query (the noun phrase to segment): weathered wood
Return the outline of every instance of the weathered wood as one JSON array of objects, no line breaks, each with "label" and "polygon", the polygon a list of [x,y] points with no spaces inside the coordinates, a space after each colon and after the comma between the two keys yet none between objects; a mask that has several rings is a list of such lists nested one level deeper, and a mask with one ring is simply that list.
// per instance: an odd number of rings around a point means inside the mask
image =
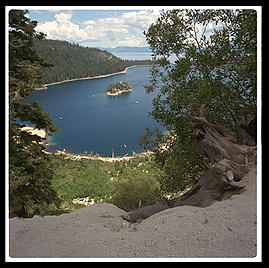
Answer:
[{"label": "weathered wood", "polygon": [[122,217],[126,220],[132,222],[138,222],[154,214],[171,207],[189,205],[203,207],[208,206],[216,201],[224,200],[231,197],[232,195],[241,193],[244,189],[245,184],[241,180],[248,171],[246,163],[246,155],[236,144],[237,140],[229,132],[225,127],[209,123],[204,116],[204,105],[200,112],[201,117],[194,117],[192,122],[194,127],[194,132],[199,143],[208,156],[211,163],[209,169],[190,190],[178,198],[174,198],[169,205],[164,202],[160,202],[153,205],[131,211]]},{"label": "weathered wood", "polygon": [[229,159],[239,164],[245,164],[245,155],[234,143],[236,140],[229,132],[225,127],[208,123],[205,117],[193,117],[193,125],[195,129],[195,134],[201,146],[208,156],[211,163],[213,164],[223,159]]}]

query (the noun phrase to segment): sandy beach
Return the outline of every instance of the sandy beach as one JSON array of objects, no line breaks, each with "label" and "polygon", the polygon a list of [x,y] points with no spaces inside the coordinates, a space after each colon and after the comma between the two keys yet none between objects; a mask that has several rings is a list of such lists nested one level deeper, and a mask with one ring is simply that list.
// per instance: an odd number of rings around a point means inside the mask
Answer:
[{"label": "sandy beach", "polygon": [[117,258],[153,258],[251,258],[244,261],[251,261],[257,255],[257,225],[261,223],[257,218],[256,185],[257,173],[256,166],[251,165],[247,174],[242,179],[246,186],[245,191],[238,195],[233,195],[230,199],[223,201],[218,201],[207,207],[181,206],[162,211],[144,220],[140,223],[129,223],[120,216],[125,215],[125,211],[111,204],[105,203],[99,203],[75,211],[71,213],[58,216],[47,216],[43,217],[35,216],[29,219],[15,217],[9,220],[9,255],[15,262],[17,258]]},{"label": "sandy beach", "polygon": [[[76,160],[85,159],[98,160],[110,162],[123,161],[128,161],[136,157],[143,157],[152,155],[153,153],[152,151],[148,151],[136,154],[132,156],[113,157],[104,157],[96,155],[89,155],[71,154],[64,151],[58,151],[55,153],[53,154],[59,155],[61,154],[67,156],[65,157],[71,159]],[[51,154],[52,153],[46,152],[47,153]]]},{"label": "sandy beach", "polygon": [[42,138],[46,138],[47,135],[45,131],[41,129],[33,128],[35,127],[26,126],[24,127],[23,128],[22,126],[21,131],[25,131],[28,132],[33,135],[36,135]]}]

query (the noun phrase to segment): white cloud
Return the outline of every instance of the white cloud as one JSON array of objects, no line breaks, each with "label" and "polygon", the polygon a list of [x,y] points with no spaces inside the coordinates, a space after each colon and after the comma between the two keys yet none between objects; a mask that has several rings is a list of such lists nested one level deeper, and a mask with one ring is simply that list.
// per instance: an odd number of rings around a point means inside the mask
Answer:
[{"label": "white cloud", "polygon": [[68,13],[59,13],[54,15],[55,20],[50,22],[47,22],[39,24],[36,28],[37,31],[39,31],[43,32],[47,34],[47,38],[52,39],[66,39],[69,41],[79,41],[87,39],[87,36],[83,30],[84,29],[80,29],[79,25],[76,24],[70,21],[71,17],[72,19],[72,14]]},{"label": "white cloud", "polygon": [[137,37],[133,35],[134,36],[128,37],[125,38],[125,39],[118,41],[118,43],[117,44],[121,46],[139,46],[143,45],[143,41],[145,41],[141,38]]},{"label": "white cloud", "polygon": [[122,23],[120,19],[112,17],[108,17],[110,18],[101,18],[101,19],[85,21],[83,24],[87,25],[84,29],[84,31],[90,39],[94,39],[97,40],[106,37],[112,40],[115,39],[114,35],[119,35],[123,34],[128,33],[128,31],[124,25]]},{"label": "white cloud", "polygon": [[59,14],[55,14],[55,16],[54,16],[57,22],[59,22],[61,24],[69,23],[70,18],[71,20],[72,14],[68,13],[61,13]]},{"label": "white cloud", "polygon": [[123,13],[121,17],[126,25],[131,28],[137,29],[141,31],[145,30],[158,18],[159,14],[158,12],[151,12],[143,10],[141,11],[136,11],[125,13]]},{"label": "white cloud", "polygon": [[77,42],[98,41],[98,40],[112,44],[114,42],[112,46],[119,45],[140,46],[146,44],[145,39],[142,33],[145,30],[158,18],[160,12],[143,10],[141,11],[131,11],[122,13],[119,17],[109,17],[92,19],[77,23],[72,22],[72,14],[63,12],[57,13],[54,16],[54,20],[38,24],[36,30],[46,33],[48,39],[58,39]]}]

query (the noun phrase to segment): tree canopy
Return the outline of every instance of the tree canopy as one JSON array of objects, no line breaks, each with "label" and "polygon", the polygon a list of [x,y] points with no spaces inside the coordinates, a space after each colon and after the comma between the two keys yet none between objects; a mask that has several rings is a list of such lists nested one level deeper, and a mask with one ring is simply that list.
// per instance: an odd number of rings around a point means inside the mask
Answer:
[{"label": "tree canopy", "polygon": [[120,81],[120,82],[115,83],[108,86],[106,90],[107,95],[108,94],[113,94],[111,95],[115,94],[117,95],[123,93],[132,91],[133,89],[128,83],[124,81]]},{"label": "tree canopy", "polygon": [[49,156],[43,152],[44,147],[40,144],[44,139],[21,130],[23,124],[17,122],[28,122],[38,129],[44,129],[48,135],[58,129],[53,125],[48,113],[43,112],[41,107],[36,103],[26,104],[26,98],[42,81],[42,69],[51,65],[46,58],[38,55],[33,49],[33,42],[34,38],[42,39],[44,35],[35,31],[37,21],[32,21],[25,16],[27,11],[14,9],[9,11],[9,93],[8,91],[9,99],[9,202],[10,214],[20,216],[27,217],[44,213],[47,204],[53,203],[58,204],[59,202],[56,193],[51,187],[52,170],[49,167]]},{"label": "tree canopy", "polygon": [[[257,15],[255,10],[246,9],[242,10],[211,10],[185,9],[183,10],[173,10],[165,12],[144,33],[152,51],[156,65],[152,67],[150,82],[146,87],[147,92],[157,91],[157,95],[153,102],[154,107],[151,115],[167,129],[174,139],[169,139],[169,150],[158,151],[157,158],[167,174],[163,184],[166,191],[180,189],[194,183],[208,163],[204,153],[199,148],[192,132],[191,117],[199,115],[200,106],[205,107],[205,117],[211,122],[223,125],[227,127],[240,138],[240,127],[244,124],[248,124],[256,115],[257,108],[256,104],[257,86],[256,88],[257,70]],[[176,59],[171,62],[171,55]]]}]

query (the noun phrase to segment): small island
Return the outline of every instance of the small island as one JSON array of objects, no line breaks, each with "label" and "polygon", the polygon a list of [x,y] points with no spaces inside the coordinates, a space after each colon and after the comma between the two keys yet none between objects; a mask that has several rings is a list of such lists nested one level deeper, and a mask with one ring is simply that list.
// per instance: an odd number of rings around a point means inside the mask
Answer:
[{"label": "small island", "polygon": [[106,94],[110,96],[117,96],[123,93],[131,92],[133,89],[127,82],[121,81],[114,84],[109,85],[106,91]]}]

